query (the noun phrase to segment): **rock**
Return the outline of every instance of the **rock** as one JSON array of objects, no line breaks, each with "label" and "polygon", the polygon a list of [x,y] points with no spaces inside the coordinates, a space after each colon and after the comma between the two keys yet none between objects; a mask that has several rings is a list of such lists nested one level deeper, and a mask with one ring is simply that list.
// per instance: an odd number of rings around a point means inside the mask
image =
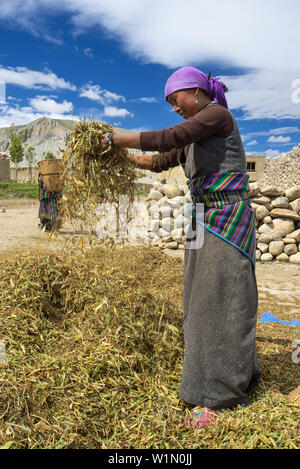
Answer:
[{"label": "rock", "polygon": [[162,242],[161,238],[157,237],[155,237],[152,241],[151,245],[152,244],[154,246],[159,246],[163,243]]},{"label": "rock", "polygon": [[286,190],[286,198],[287,196],[290,202],[298,198],[300,198],[300,185],[296,185]]},{"label": "rock", "polygon": [[300,213],[300,198],[295,199],[294,201],[290,202],[290,206],[292,210],[298,214]]},{"label": "rock", "polygon": [[187,235],[189,231],[190,224],[189,224],[185,226],[184,227],[184,234]]},{"label": "rock", "polygon": [[149,223],[148,224],[148,231],[158,233],[160,226],[160,220],[158,219],[150,219]]},{"label": "rock", "polygon": [[163,193],[162,191],[162,187],[163,185],[159,182],[157,181],[152,184],[153,189],[162,193]]},{"label": "rock", "polygon": [[151,189],[149,194],[146,200],[148,201],[149,200],[160,200],[163,196],[163,194],[159,191]]},{"label": "rock", "polygon": [[290,233],[289,234],[288,238],[292,238],[293,239],[298,243],[300,243],[300,229],[296,230]]},{"label": "rock", "polygon": [[261,258],[261,252],[258,248],[256,251],[256,259],[258,262]]},{"label": "rock", "polygon": [[278,197],[271,201],[272,208],[288,208],[289,206],[289,199],[286,197]]},{"label": "rock", "polygon": [[169,206],[164,206],[160,207],[161,218],[168,218],[172,217],[173,211],[173,209]]},{"label": "rock", "polygon": [[269,247],[268,244],[263,243],[259,242],[258,244],[257,242],[257,247],[261,252],[263,254],[267,252],[268,252]]},{"label": "rock", "polygon": [[6,213],[6,208],[4,207],[1,208],[1,213]]},{"label": "rock", "polygon": [[184,250],[185,248],[184,244],[179,244],[178,247],[179,250]]},{"label": "rock", "polygon": [[297,254],[294,254],[289,257],[289,260],[291,263],[300,264],[300,252],[297,252]]},{"label": "rock", "polygon": [[165,241],[163,242],[173,241],[170,235],[170,232],[167,231],[161,228],[159,230],[159,237],[163,239]]},{"label": "rock", "polygon": [[287,218],[296,221],[300,221],[300,216],[295,213],[294,211],[287,209],[283,209],[277,208],[279,209],[272,209],[270,215],[274,218],[279,218],[277,217],[283,218]]},{"label": "rock", "polygon": [[167,201],[168,205],[174,209],[177,208],[179,208],[186,203],[186,198],[183,196],[177,196],[171,199],[168,198]]},{"label": "rock", "polygon": [[252,204],[254,203],[260,205],[265,205],[265,206],[271,203],[271,199],[267,197],[265,197],[259,196],[261,197],[253,198],[252,200]]},{"label": "rock", "polygon": [[173,231],[174,225],[174,219],[170,217],[166,217],[161,220],[160,225],[162,229],[169,232],[170,233],[172,229]]},{"label": "rock", "polygon": [[258,220],[262,220],[269,215],[269,212],[267,208],[263,205],[262,205],[258,207],[257,207],[255,215]]},{"label": "rock", "polygon": [[185,194],[186,194],[190,191],[188,185],[186,184],[184,185],[179,185],[178,188]]},{"label": "rock", "polygon": [[261,205],[251,202],[251,206],[255,214],[257,207],[258,207]]},{"label": "rock", "polygon": [[284,248],[284,252],[289,256],[297,253],[297,248],[296,244],[286,244]]},{"label": "rock", "polygon": [[177,218],[178,215],[180,215],[181,211],[180,209],[176,208],[174,209],[173,210],[173,217],[174,219]]},{"label": "rock", "polygon": [[271,233],[263,233],[261,234],[257,233],[259,241],[259,243],[265,244],[269,244],[270,242],[274,240],[273,234]]},{"label": "rock", "polygon": [[273,255],[271,256],[276,256],[280,255],[283,251],[284,249],[284,245],[283,241],[272,241],[269,245],[269,253]]},{"label": "rock", "polygon": [[296,240],[290,237],[286,237],[281,240],[285,243],[283,244],[296,244]]},{"label": "rock", "polygon": [[262,254],[261,259],[261,261],[264,261],[269,262],[273,260],[273,256],[269,253],[264,253],[266,254]]},{"label": "rock", "polygon": [[160,218],[160,212],[159,205],[157,204],[153,205],[152,204],[148,211],[148,213],[151,219],[154,220],[159,220]]},{"label": "rock", "polygon": [[190,224],[191,220],[192,219],[184,216],[185,215],[180,214],[174,221],[174,228],[183,228],[189,224]]},{"label": "rock", "polygon": [[263,223],[269,224],[272,223],[272,218],[270,216],[266,216],[263,220]]},{"label": "rock", "polygon": [[184,232],[183,228],[178,228],[171,231],[171,236],[174,241],[181,242],[184,234]]},{"label": "rock", "polygon": [[185,194],[174,184],[164,184],[162,187],[162,191],[164,195],[165,195],[169,198],[172,199],[175,197],[179,196],[183,196]]},{"label": "rock", "polygon": [[281,196],[284,194],[284,190],[280,187],[276,186],[266,186],[260,191],[262,195],[267,196],[274,196],[276,197]]},{"label": "rock", "polygon": [[294,222],[291,220],[280,218],[274,218],[271,224],[264,224],[259,227],[258,230],[259,233],[271,233],[273,234],[273,238],[274,240],[275,232],[277,232],[277,236],[285,237],[288,234],[294,231],[294,226],[295,228]]},{"label": "rock", "polygon": [[276,257],[276,260],[283,262],[288,262],[289,260],[289,256],[285,253],[284,252],[282,253]]},{"label": "rock", "polygon": [[160,207],[162,206],[166,206],[170,205],[168,203],[168,198],[165,196],[163,196],[158,202],[158,203]]},{"label": "rock", "polygon": [[188,202],[192,202],[191,196],[190,192],[189,192],[185,194],[186,201]]},{"label": "rock", "polygon": [[254,183],[249,183],[249,190],[248,197],[250,198],[254,197],[258,194],[260,189],[258,183],[256,182],[252,182]]},{"label": "rock", "polygon": [[177,249],[178,245],[178,243],[174,241],[170,242],[166,242],[162,243],[161,248],[164,249]]}]

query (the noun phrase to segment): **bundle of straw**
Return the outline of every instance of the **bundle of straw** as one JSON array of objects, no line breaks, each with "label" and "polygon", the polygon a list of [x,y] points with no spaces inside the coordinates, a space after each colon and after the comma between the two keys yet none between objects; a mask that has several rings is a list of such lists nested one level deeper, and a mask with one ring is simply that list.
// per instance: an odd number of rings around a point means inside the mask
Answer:
[{"label": "bundle of straw", "polygon": [[100,144],[101,138],[104,134],[113,130],[113,126],[97,121],[85,119],[76,123],[76,128],[69,136],[62,158],[64,169],[63,177],[66,191],[62,199],[62,211],[64,218],[70,220],[74,219],[79,220],[86,225],[91,221],[95,222],[97,206],[102,203],[109,203],[118,208],[120,195],[127,195],[128,205],[132,204],[134,197],[134,183],[137,177],[135,170],[136,164],[129,158],[127,150],[117,146],[109,146],[104,148]]}]

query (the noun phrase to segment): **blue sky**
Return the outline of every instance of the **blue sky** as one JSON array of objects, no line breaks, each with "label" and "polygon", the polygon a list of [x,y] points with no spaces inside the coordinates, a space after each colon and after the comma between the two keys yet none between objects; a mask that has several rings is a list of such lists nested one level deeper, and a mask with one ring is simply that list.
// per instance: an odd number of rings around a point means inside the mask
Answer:
[{"label": "blue sky", "polygon": [[23,124],[42,116],[57,118],[71,118],[70,111],[72,105],[74,119],[79,119],[87,115],[126,129],[149,130],[169,127],[182,121],[163,98],[165,81],[174,70],[184,65],[193,65],[222,79],[229,89],[227,100],[230,108],[238,122],[247,154],[266,154],[271,158],[288,151],[300,143],[300,44],[299,29],[300,5],[298,0],[216,0],[212,3],[200,0],[113,0],[59,0],[2,0],[0,15],[0,112],[0,127]]}]

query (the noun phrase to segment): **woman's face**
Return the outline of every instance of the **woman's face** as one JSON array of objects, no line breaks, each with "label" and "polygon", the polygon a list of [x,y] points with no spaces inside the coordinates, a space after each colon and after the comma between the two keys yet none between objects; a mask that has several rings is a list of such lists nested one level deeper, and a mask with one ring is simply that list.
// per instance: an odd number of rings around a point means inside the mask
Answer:
[{"label": "woman's face", "polygon": [[206,104],[210,101],[201,90],[197,89],[189,89],[185,90],[180,90],[175,92],[168,96],[168,101],[173,107],[174,111],[185,119],[187,119],[193,116]]}]

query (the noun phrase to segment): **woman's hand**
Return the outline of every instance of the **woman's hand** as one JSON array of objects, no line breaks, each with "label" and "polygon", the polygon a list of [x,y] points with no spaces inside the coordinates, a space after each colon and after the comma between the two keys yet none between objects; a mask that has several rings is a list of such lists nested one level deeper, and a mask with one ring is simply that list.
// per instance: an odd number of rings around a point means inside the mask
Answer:
[{"label": "woman's hand", "polygon": [[103,146],[107,145],[108,142],[107,141],[109,134],[109,132],[108,132],[104,134],[103,135],[100,140],[100,145]]}]

